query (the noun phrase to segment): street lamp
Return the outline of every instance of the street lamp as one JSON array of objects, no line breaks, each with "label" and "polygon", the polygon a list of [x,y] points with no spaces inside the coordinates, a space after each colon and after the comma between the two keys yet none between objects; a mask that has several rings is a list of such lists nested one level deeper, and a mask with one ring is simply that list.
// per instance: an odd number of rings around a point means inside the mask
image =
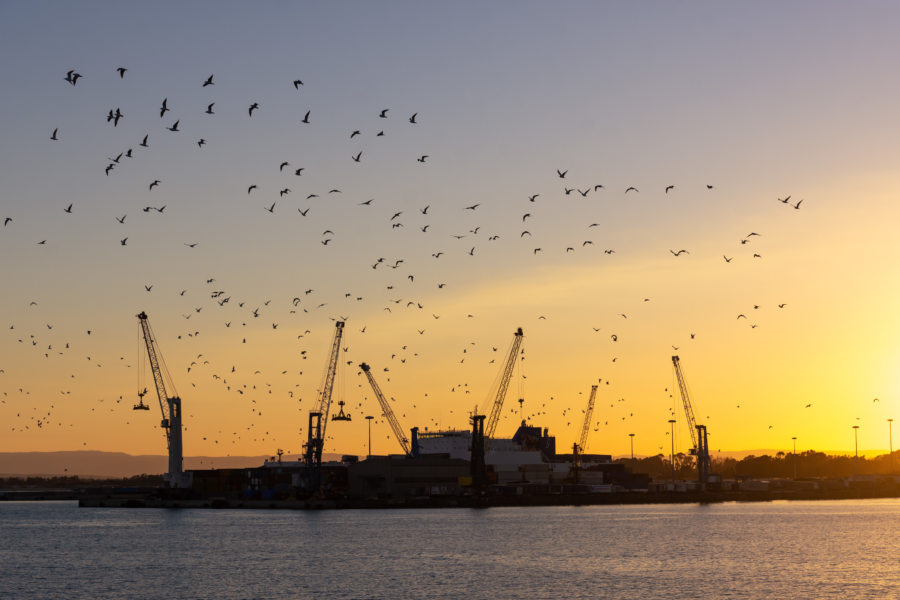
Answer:
[{"label": "street lamp", "polygon": [[374,417],[370,415],[365,417],[368,422],[368,454],[367,458],[371,458],[371,422]]},{"label": "street lamp", "polygon": [[854,430],[855,452],[855,466],[856,466],[855,470],[857,475],[859,474],[858,453],[858,433],[859,425],[853,425],[852,427]]},{"label": "street lamp", "polygon": [[892,440],[892,424],[893,418],[889,418],[887,419],[889,426],[889,451],[890,467],[890,471],[893,476],[894,473],[893,459]]},{"label": "street lamp", "polygon": [[634,438],[635,434],[633,433],[629,433],[630,440],[631,446],[631,456],[632,462],[634,459]]},{"label": "street lamp", "polygon": [[794,478],[796,481],[797,477],[797,463],[796,442],[797,438],[795,435],[793,438],[792,436],[793,444],[793,451],[794,473]]},{"label": "street lamp", "polygon": [[675,476],[674,448],[674,424],[676,423],[676,419],[667,420],[670,424],[671,433],[670,431],[671,443],[671,454],[672,474],[672,478],[673,488],[674,490]]}]

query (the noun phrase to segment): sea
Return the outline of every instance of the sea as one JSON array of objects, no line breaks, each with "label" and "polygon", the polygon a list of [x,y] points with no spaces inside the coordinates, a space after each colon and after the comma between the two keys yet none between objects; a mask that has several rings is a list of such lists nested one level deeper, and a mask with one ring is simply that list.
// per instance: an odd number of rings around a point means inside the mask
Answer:
[{"label": "sea", "polygon": [[644,599],[747,598],[900,599],[900,499],[838,501],[499,508],[296,511],[287,510],[79,508],[75,502],[0,502],[0,598],[6,599],[386,599],[409,598],[493,599]]}]

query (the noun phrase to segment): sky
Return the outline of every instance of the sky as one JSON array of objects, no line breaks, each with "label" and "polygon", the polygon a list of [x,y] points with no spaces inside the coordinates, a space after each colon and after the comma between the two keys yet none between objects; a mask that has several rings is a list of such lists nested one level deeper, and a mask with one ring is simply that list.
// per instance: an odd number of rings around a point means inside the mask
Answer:
[{"label": "sky", "polygon": [[[136,314],[146,311],[184,409],[186,456],[299,453],[323,377],[336,320],[346,321],[332,410],[342,401],[353,420],[328,424],[325,452],[366,453],[368,415],[372,415],[372,452],[400,451],[358,364],[368,362],[403,428],[467,429],[471,412],[490,413],[492,388],[517,328],[525,335],[496,435],[511,436],[521,419],[548,428],[562,450],[577,441],[592,384],[599,385],[586,451],[613,454],[641,454],[669,452],[669,418],[676,418],[676,452],[691,445],[671,358],[679,355],[697,420],[707,425],[712,452],[768,448],[839,451],[888,450],[888,420],[900,414],[898,284],[892,268],[900,258],[896,55],[896,3],[543,2],[137,3],[4,2],[0,4],[0,277],[0,451],[99,450],[161,455],[166,447]],[[146,385],[152,411],[131,410]]]}]

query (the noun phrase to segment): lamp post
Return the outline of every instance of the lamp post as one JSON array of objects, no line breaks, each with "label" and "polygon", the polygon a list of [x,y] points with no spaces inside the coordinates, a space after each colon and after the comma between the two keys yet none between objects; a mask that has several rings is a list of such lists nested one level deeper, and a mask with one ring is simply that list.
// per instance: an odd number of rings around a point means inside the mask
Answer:
[{"label": "lamp post", "polygon": [[892,423],[893,419],[888,417],[887,421],[889,425],[889,451],[890,467],[890,471],[893,476],[894,473],[893,457],[892,440]]},{"label": "lamp post", "polygon": [[797,436],[792,437],[793,443],[793,451],[794,473],[793,477],[796,481],[797,477],[797,461],[796,444]]},{"label": "lamp post", "polygon": [[364,417],[368,422],[368,454],[367,458],[371,458],[371,422],[374,417],[371,415]]},{"label": "lamp post", "polygon": [[858,453],[858,432],[859,426],[857,425],[851,426],[854,430],[855,454],[855,471],[857,475],[859,474]]},{"label": "lamp post", "polygon": [[633,433],[629,433],[630,440],[631,446],[631,456],[632,462],[634,459],[634,438],[635,434]]},{"label": "lamp post", "polygon": [[674,425],[677,421],[674,419],[667,420],[670,424],[671,450],[672,477],[673,488],[674,490],[675,476],[674,448]]}]

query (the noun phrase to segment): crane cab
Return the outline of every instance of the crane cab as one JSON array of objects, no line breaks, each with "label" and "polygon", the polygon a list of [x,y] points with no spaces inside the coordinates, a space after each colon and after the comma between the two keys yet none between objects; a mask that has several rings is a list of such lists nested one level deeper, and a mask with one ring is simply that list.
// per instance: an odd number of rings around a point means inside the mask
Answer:
[{"label": "crane cab", "polygon": [[339,413],[335,415],[332,415],[332,421],[351,421],[351,417],[349,414],[345,414],[343,408],[346,403],[342,400],[338,402],[339,408]]}]

